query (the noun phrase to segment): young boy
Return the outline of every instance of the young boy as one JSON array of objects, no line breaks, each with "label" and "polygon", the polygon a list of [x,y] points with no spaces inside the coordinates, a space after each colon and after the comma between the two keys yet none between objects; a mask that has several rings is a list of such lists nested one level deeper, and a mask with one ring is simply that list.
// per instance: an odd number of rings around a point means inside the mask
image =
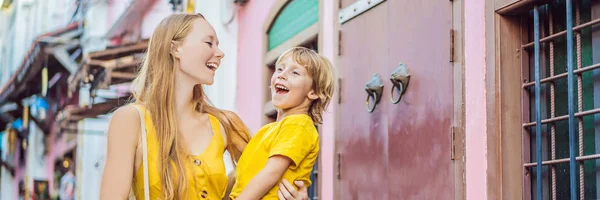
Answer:
[{"label": "young boy", "polygon": [[272,104],[277,110],[277,121],[266,125],[257,132],[246,147],[238,163],[236,170],[236,181],[229,198],[239,200],[278,199],[278,192],[282,178],[287,180],[291,183],[298,180],[304,182],[307,187],[311,184],[309,177],[315,163],[319,150],[319,137],[315,125],[322,123],[322,114],[331,100],[334,90],[332,66],[328,60],[312,50],[302,47],[296,47],[285,52],[277,59],[275,71],[271,78],[271,86]]}]

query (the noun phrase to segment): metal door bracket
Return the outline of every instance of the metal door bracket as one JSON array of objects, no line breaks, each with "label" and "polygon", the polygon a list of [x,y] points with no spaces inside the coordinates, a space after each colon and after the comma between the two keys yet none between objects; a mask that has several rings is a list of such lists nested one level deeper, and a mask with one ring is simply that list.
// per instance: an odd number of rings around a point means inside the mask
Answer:
[{"label": "metal door bracket", "polygon": [[341,179],[341,153],[337,153],[337,157],[336,159],[337,161],[336,166],[337,164],[336,169],[337,167],[336,175],[338,180]]},{"label": "metal door bracket", "polygon": [[456,134],[455,127],[453,126],[450,127],[451,131],[450,130],[451,134],[451,160],[455,160],[455,142],[456,144],[455,140],[456,136],[455,132]]},{"label": "metal door bracket", "polygon": [[340,10],[339,13],[339,20],[340,24],[342,24],[359,15],[385,1],[386,0],[359,0],[347,7]]},{"label": "metal door bracket", "polygon": [[338,90],[338,104],[341,104],[342,102],[342,79],[340,78],[338,78],[338,86],[337,84]]},{"label": "metal door bracket", "polygon": [[339,31],[338,32],[338,56],[341,55],[342,55],[341,48],[342,50],[342,34],[341,30]]},{"label": "metal door bracket", "polygon": [[365,84],[365,90],[367,94],[366,102],[366,106],[369,113],[373,112],[381,99],[384,86],[380,75],[376,73],[375,73],[371,80]]},{"label": "metal door bracket", "polygon": [[450,53],[449,60],[450,62],[454,62],[455,52],[454,53],[455,47],[455,31],[451,29],[450,30]]},{"label": "metal door bracket", "polygon": [[[390,97],[391,103],[395,104],[399,103],[408,86],[409,81],[410,79],[410,75],[407,68],[405,64],[401,63],[400,63],[397,68],[390,76],[390,80],[392,83],[392,87]],[[398,95],[395,95],[395,93],[398,93]],[[396,98],[393,96],[399,96]]]}]

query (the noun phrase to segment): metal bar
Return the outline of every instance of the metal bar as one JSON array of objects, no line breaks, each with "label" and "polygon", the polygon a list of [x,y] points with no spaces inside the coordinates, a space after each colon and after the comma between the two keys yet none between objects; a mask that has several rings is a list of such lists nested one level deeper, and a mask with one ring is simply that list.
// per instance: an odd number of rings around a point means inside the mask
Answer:
[{"label": "metal bar", "polygon": [[[600,108],[597,108],[592,110],[588,110],[581,112],[575,113],[575,117],[584,117],[586,116],[600,113]],[[563,115],[563,116],[542,120],[542,124],[552,123],[555,122],[563,120],[569,119],[569,115]],[[531,127],[536,125],[535,122],[531,122],[523,124],[523,128]]]},{"label": "metal bar", "polygon": [[[592,110],[588,110],[581,112],[575,113],[575,117],[584,117],[586,116],[595,114],[600,113],[600,108],[597,108]],[[569,115],[563,115],[563,116],[542,120],[542,124],[545,124],[559,121],[569,119]],[[535,126],[535,122],[531,122],[523,124],[523,128],[532,127],[530,126]]]},{"label": "metal bar", "polygon": [[[553,40],[559,37],[564,36],[566,35],[567,31],[562,31],[555,34],[552,34],[546,37],[540,39],[540,42],[545,42]],[[578,31],[584,28],[586,28],[596,24],[600,23],[600,18],[577,26],[572,29],[574,31]],[[531,42],[521,46],[524,49],[530,48],[534,46],[534,42]]]},{"label": "metal bar", "polygon": [[[583,156],[584,145],[583,142],[583,118],[577,118],[578,122],[578,132],[579,152],[578,156]],[[577,96],[578,102],[578,112],[583,112],[582,87],[582,74],[577,74],[577,90],[578,98]],[[579,164],[579,189],[580,199],[585,199],[584,176],[584,166],[581,161]],[[581,36],[579,32],[576,32],[577,65],[577,69],[580,69],[582,67],[581,56],[582,51],[581,50]],[[580,2],[577,0],[575,2],[575,24],[578,25],[580,24],[580,10],[579,6]]]},{"label": "metal bar", "polygon": [[[600,31],[597,31],[600,26],[597,25],[592,27],[591,39],[588,39],[589,43],[586,44],[591,44],[591,48],[592,52],[591,59],[594,63],[600,63],[600,54],[594,52],[600,52]],[[600,98],[597,97],[600,95],[600,70],[596,70],[591,73],[590,82],[593,82],[591,89],[592,94],[595,98],[589,103],[595,107],[596,105],[600,106]],[[599,124],[600,120],[600,115],[595,115],[592,119],[593,123],[588,126],[591,126],[592,131],[585,133],[588,134],[594,134],[595,137],[592,140],[594,144],[594,152],[600,152],[600,128]],[[600,18],[600,1],[590,1],[590,8],[586,7],[586,11],[591,11],[591,19],[596,19]],[[594,180],[600,180],[600,170],[595,169],[592,173],[591,171],[593,181]],[[596,184],[595,188],[590,188],[592,193],[600,194],[600,185]],[[597,167],[600,166],[600,160],[596,160],[593,164]]]},{"label": "metal bar", "polygon": [[536,171],[536,185],[537,199],[542,199],[542,154],[541,131],[541,102],[540,95],[541,97],[540,80],[540,43],[539,12],[539,8],[536,4],[533,9],[534,21],[534,39],[535,43],[534,52],[535,81],[535,89],[536,127],[536,160],[537,164]]},{"label": "metal bar", "polygon": [[[569,162],[570,160],[570,158],[564,158],[562,159],[550,160],[542,162],[542,165],[555,165]],[[595,154],[591,155],[581,156],[576,157],[576,161],[579,162],[590,160],[600,159],[600,154]],[[523,166],[527,168],[536,167],[537,165],[537,163],[527,163],[523,165]]]},{"label": "metal bar", "polygon": [[[575,117],[582,117],[594,114],[600,113],[600,108],[595,108],[597,109],[582,111],[584,112],[579,112],[574,114]],[[562,116],[556,117],[548,119],[542,120],[542,124],[552,123],[555,122],[563,120],[567,120],[569,117],[569,115],[564,115]],[[536,122],[531,122],[523,124],[523,127],[526,128],[534,126],[536,126]]]},{"label": "metal bar", "polygon": [[573,65],[573,33],[572,4],[572,0],[566,0],[566,34],[567,46],[566,44],[567,52],[567,70],[568,74],[567,78],[568,94],[568,120],[569,148],[569,155],[570,159],[569,163],[570,179],[570,192],[571,200],[577,200],[576,187],[576,170],[577,166],[575,150],[575,134],[574,127],[575,129],[574,103],[574,87],[573,80],[574,82]]},{"label": "metal bar", "polygon": [[[573,71],[574,74],[581,74],[585,72],[600,68],[600,63],[598,63],[582,68],[578,69]],[[566,72],[555,76],[551,76],[547,78],[541,79],[540,83],[546,83],[551,82],[558,79],[567,77],[568,76],[568,72]],[[534,82],[530,82],[523,84],[522,88],[532,87],[530,86],[535,86],[535,80]]]},{"label": "metal bar", "polygon": [[343,24],[361,14],[376,6],[385,1],[386,0],[359,0],[357,1],[351,5],[340,10],[338,15],[340,24]]},{"label": "metal bar", "polygon": [[[531,144],[534,139],[531,134],[533,131],[529,128],[523,128],[521,132],[522,134],[522,141],[521,145],[523,146],[522,163],[525,163],[533,161],[532,154],[531,152],[535,150],[532,148]],[[529,122],[532,117],[531,114],[534,104],[529,100],[535,95],[531,92],[522,89],[521,94],[521,114],[523,123]],[[521,75],[519,80],[524,80],[529,79],[531,73],[530,70],[531,67],[530,60],[532,52],[520,50],[519,52],[521,60]],[[523,172],[524,176],[522,176],[523,190],[523,195],[522,199],[531,200],[533,195],[533,179],[530,175],[530,170],[526,168],[523,168]],[[529,37],[530,33],[529,29],[530,28],[521,27],[521,43],[529,42]],[[523,25],[527,24],[527,27],[531,24],[532,18],[528,16],[521,16],[520,22]],[[532,9],[528,9],[528,13],[529,11]]]},{"label": "metal bar", "polygon": [[[556,159],[556,138],[555,140],[556,132],[556,124],[552,123],[551,126],[551,159],[554,160]],[[549,41],[549,63],[550,77],[554,77],[554,41]],[[556,166],[552,164],[551,169],[552,200],[557,200],[556,170]],[[555,86],[554,82],[551,82],[550,87],[551,105],[550,103],[551,113],[550,118],[554,118],[556,114],[555,110]],[[549,4],[546,7],[548,12],[549,24],[549,34],[552,35],[553,33],[553,23],[552,10]]]}]

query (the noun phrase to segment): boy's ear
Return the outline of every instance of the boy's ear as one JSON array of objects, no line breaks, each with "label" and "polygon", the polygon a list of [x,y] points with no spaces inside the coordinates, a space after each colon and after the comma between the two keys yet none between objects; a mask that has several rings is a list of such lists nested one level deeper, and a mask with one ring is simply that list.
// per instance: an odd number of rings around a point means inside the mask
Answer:
[{"label": "boy's ear", "polygon": [[309,95],[307,95],[309,99],[313,100],[317,100],[319,98],[318,95],[313,91],[315,90],[311,90],[308,94]]}]

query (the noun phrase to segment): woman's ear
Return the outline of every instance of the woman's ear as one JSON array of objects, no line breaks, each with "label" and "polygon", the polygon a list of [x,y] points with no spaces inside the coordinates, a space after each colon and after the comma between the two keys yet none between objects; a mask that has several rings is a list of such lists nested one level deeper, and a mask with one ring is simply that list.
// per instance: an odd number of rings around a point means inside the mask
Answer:
[{"label": "woman's ear", "polygon": [[179,59],[179,47],[178,42],[174,41],[171,41],[170,52],[172,56],[178,59]]}]

